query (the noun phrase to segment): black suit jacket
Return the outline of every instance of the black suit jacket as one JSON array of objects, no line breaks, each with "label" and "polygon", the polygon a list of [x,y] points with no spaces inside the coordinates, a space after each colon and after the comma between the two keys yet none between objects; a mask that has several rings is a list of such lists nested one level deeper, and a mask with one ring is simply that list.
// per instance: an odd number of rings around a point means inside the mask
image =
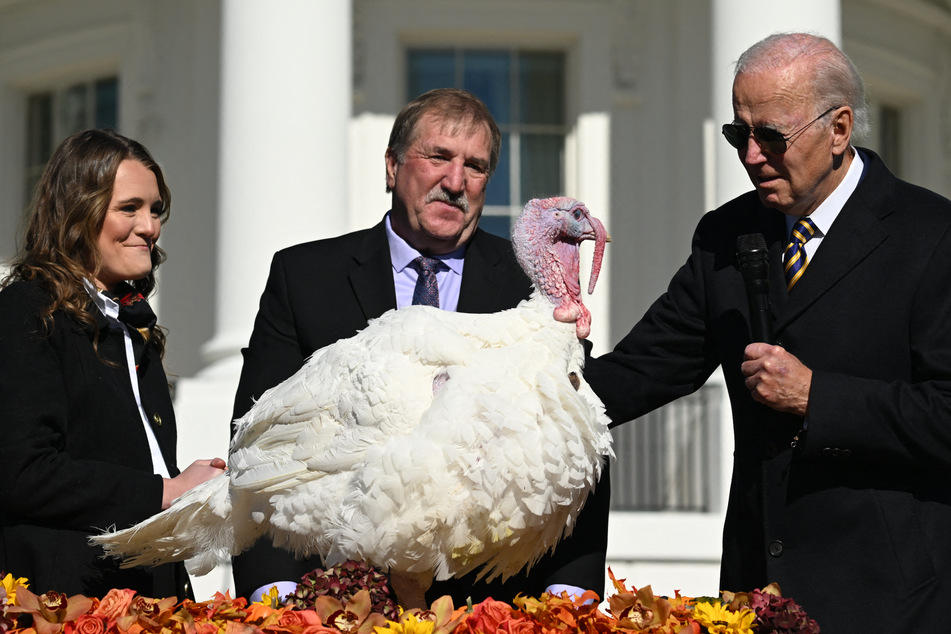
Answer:
[{"label": "black suit jacket", "polygon": [[[301,244],[275,254],[248,348],[243,350],[244,363],[235,401],[234,418],[242,416],[262,393],[296,372],[314,351],[354,334],[366,326],[368,321],[397,306],[391,260],[383,221],[375,227],[331,239]],[[573,535],[558,546],[555,553],[540,560],[529,574],[513,578],[506,583],[475,583],[475,573],[460,579],[434,583],[427,596],[430,601],[450,593],[458,606],[471,596],[476,603],[489,596],[508,601],[520,592],[537,597],[550,583],[567,583],[603,592],[610,490],[606,474],[582,511]],[[511,308],[530,295],[531,285],[515,259],[509,242],[478,229],[467,247],[458,312],[489,313]],[[294,581],[321,564],[317,558],[300,561],[262,541],[232,561],[237,594],[244,597],[261,585],[277,581]]]},{"label": "black suit jacket", "polygon": [[[787,294],[781,266],[786,234],[783,214],[763,207],[751,191],[703,217],[694,235],[691,256],[673,279],[668,290],[612,352],[588,364],[585,377],[605,402],[614,421],[623,422],[698,388],[720,364],[731,399],[735,437],[734,468],[723,538],[721,589],[748,590],[775,581],[829,632],[947,630],[946,606],[951,599],[951,349],[951,201],[896,179],[873,153],[863,150],[865,176],[834,222],[794,290]],[[734,254],[738,235],[762,232],[769,247],[770,295],[779,343],[814,371],[806,419],[779,413],[755,402],[744,385],[740,367],[745,346],[751,342],[746,293]],[[795,449],[792,438],[806,424]]]},{"label": "black suit jacket", "polygon": [[[152,472],[151,454],[130,383],[122,332],[110,329],[104,317],[93,307],[99,325],[97,358],[92,328],[82,328],[64,313],[57,313],[50,337],[41,336],[38,313],[51,300],[36,282],[17,282],[0,291],[0,439],[0,570],[30,579],[30,589],[39,594],[48,590],[102,597],[110,588],[132,588],[149,597],[189,597],[185,572],[181,564],[120,570],[115,559],[102,560],[102,549],[88,545],[87,537],[109,527],[126,528],[162,510],[163,479]],[[176,429],[167,380],[158,353],[150,347],[140,365],[140,395],[171,475],[178,475],[175,463]]]}]

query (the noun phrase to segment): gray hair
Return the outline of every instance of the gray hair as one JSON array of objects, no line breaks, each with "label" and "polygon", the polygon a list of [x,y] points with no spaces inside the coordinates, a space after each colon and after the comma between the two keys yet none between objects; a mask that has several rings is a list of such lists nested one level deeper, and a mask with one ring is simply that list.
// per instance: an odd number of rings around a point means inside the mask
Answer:
[{"label": "gray hair", "polygon": [[[499,162],[501,147],[501,133],[487,106],[475,95],[465,90],[452,88],[441,88],[428,91],[404,106],[397,116],[392,128],[387,148],[394,156],[398,164],[403,164],[407,151],[418,135],[418,124],[424,115],[431,115],[440,121],[446,129],[454,133],[460,131],[471,134],[481,129],[488,130],[491,143],[487,175],[491,178]],[[391,191],[387,184],[386,192]]]},{"label": "gray hair", "polygon": [[870,129],[869,112],[864,82],[852,60],[827,38],[809,33],[778,33],[769,36],[753,45],[741,55],[735,66],[734,76],[742,74],[755,74],[778,70],[805,60],[811,73],[811,87],[817,113],[833,107],[850,106],[854,113],[853,134],[860,137],[867,135]]}]

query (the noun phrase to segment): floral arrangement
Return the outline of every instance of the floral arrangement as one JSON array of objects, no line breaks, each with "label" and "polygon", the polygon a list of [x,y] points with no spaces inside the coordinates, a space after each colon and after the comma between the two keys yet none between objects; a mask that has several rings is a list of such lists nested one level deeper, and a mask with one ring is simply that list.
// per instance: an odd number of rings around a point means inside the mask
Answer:
[{"label": "floral arrangement", "polygon": [[455,607],[450,596],[439,597],[428,610],[400,610],[392,599],[385,573],[351,561],[325,570],[318,569],[303,578],[296,592],[282,602],[275,592],[256,603],[219,593],[210,601],[145,598],[128,589],[114,589],[100,599],[80,595],[68,596],[52,591],[38,596],[28,589],[28,580],[7,575],[0,580],[0,634],[497,634],[537,634],[633,632],[649,634],[818,634],[819,628],[792,599],[782,598],[776,585],[746,593],[726,593],[720,598],[657,597],[649,587],[628,588],[609,571],[615,592],[605,604],[599,604],[596,593],[589,591],[578,597],[543,595],[539,598],[517,597],[512,604],[488,599],[478,604]]},{"label": "floral arrangement", "polygon": [[[361,590],[369,591],[372,612],[381,614],[389,620],[396,621],[400,614],[395,595],[390,589],[388,576],[382,571],[363,562],[347,561],[326,569],[318,568],[303,576],[294,593],[287,596],[286,600],[298,609],[310,609],[314,607],[318,597],[327,595],[333,597],[346,604]],[[277,597],[271,596],[272,604],[276,604]]]}]

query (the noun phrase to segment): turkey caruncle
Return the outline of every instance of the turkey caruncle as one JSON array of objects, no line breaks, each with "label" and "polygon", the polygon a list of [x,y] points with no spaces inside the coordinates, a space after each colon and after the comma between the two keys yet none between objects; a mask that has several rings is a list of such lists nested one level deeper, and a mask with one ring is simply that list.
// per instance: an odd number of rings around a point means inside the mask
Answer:
[{"label": "turkey caruncle", "polygon": [[588,293],[594,290],[608,236],[602,224],[580,201],[560,197],[530,201],[514,223],[512,238],[518,260],[536,286],[532,296],[514,308],[493,314],[464,314],[417,306],[389,311],[354,336],[317,351],[297,373],[266,393],[236,425],[226,473],[182,495],[169,509],[134,527],[90,538],[129,566],[188,559],[189,572],[202,575],[267,534],[275,544],[301,555],[319,554],[328,566],[346,560],[360,560],[387,570],[402,607],[426,607],[423,594],[434,578],[442,580],[482,567],[482,575],[507,578],[534,562],[572,530],[576,517],[612,452],[605,409],[582,377],[584,339],[590,332],[590,313],[582,301],[579,279],[580,243],[595,240]]}]

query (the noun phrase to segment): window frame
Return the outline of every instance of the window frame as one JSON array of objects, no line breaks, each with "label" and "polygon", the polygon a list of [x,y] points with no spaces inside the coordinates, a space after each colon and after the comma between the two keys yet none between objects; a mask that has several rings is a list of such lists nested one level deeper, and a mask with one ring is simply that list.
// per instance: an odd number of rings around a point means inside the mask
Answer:
[{"label": "window frame", "polygon": [[[511,224],[529,198],[536,197],[539,193],[522,191],[524,174],[522,157],[525,135],[551,135],[559,137],[561,145],[558,168],[556,192],[545,192],[541,195],[559,195],[566,190],[568,177],[568,154],[572,132],[570,121],[572,106],[568,99],[569,93],[568,89],[570,62],[570,51],[555,47],[538,48],[511,46],[485,46],[430,44],[417,43],[406,45],[403,50],[405,67],[404,88],[404,103],[418,96],[412,88],[412,55],[417,52],[444,52],[452,55],[453,77],[453,87],[465,88],[465,58],[467,54],[492,53],[504,53],[509,56],[508,73],[509,110],[511,114],[509,120],[503,120],[494,113],[503,138],[503,156],[506,152],[509,156],[500,160],[499,169],[508,169],[507,179],[509,184],[508,204],[491,204],[487,201],[483,209],[483,228],[506,238]],[[560,65],[561,101],[561,123],[522,123],[519,85],[522,55],[548,54],[558,56]],[[505,230],[493,220],[505,218],[506,222]],[[494,176],[497,182],[498,170]]]},{"label": "window frame", "polygon": [[[79,130],[95,127],[118,128],[120,115],[120,97],[121,83],[118,73],[90,75],[84,78],[71,77],[41,88],[36,87],[22,93],[25,128],[21,168],[22,172],[21,180],[24,200],[31,200],[35,186],[42,174],[53,150],[68,136]],[[99,85],[112,83],[113,100],[112,115],[109,121],[101,121],[98,105]],[[83,123],[68,122],[68,113],[70,93],[81,87],[83,92]],[[47,102],[47,121],[36,121],[31,103],[42,99]],[[36,137],[41,134],[46,137],[38,143]]]}]

